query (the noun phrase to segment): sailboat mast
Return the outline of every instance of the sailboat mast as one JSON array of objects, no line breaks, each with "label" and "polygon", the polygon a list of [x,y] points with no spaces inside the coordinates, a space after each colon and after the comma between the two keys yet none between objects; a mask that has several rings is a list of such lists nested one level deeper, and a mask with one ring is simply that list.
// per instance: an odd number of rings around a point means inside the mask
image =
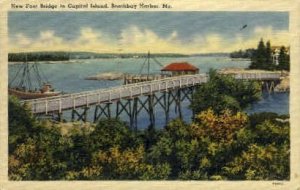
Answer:
[{"label": "sailboat mast", "polygon": [[26,54],[26,64],[27,76],[26,74],[27,78],[28,90],[31,90],[32,89],[31,76],[30,69],[27,56],[27,52]]},{"label": "sailboat mast", "polygon": [[147,75],[147,81],[149,79],[150,69],[150,51],[148,51],[148,58],[147,56],[148,60],[148,64]]},{"label": "sailboat mast", "polygon": [[27,68],[27,64],[26,66],[27,62],[27,56],[24,52],[25,58],[25,63],[24,61],[25,66],[24,64],[22,75],[20,81],[18,85],[20,88],[23,88],[24,86],[26,76]]}]

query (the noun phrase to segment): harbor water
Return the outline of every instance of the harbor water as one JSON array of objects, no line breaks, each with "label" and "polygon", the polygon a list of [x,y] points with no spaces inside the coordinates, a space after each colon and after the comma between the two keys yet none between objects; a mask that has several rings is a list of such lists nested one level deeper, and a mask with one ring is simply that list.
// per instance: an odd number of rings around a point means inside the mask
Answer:
[{"label": "harbor water", "polygon": [[[112,81],[106,80],[85,80],[86,77],[108,72],[118,72],[134,74],[147,73],[147,67],[142,68],[145,58],[128,58],[124,59],[120,58],[116,58],[112,59],[96,59],[74,60],[67,62],[48,63],[42,62],[39,63],[39,69],[42,73],[57,91],[61,91],[67,93],[78,92],[122,85],[124,80],[116,80]],[[233,60],[227,57],[215,56],[196,56],[192,57],[162,57],[156,58],[163,66],[173,62],[177,62],[186,61],[200,68],[200,73],[204,73],[208,72],[210,68],[214,69],[231,68],[247,68],[251,62],[243,60]],[[263,94],[262,99],[255,103],[245,110],[247,113],[266,112],[274,112],[280,114],[289,114],[289,93],[283,93]],[[163,127],[165,124],[165,119],[163,110],[158,107],[155,110],[155,123],[156,127]],[[191,111],[189,108],[189,103],[186,99],[182,104],[183,119],[187,122],[191,122]],[[140,113],[138,121],[138,126],[141,130],[149,125],[149,119],[147,114],[143,112]],[[19,64],[9,64],[9,79],[13,78],[18,70]],[[160,73],[161,66],[153,61],[150,61],[150,73]],[[175,108],[171,108],[170,118],[176,118],[179,114],[174,112]],[[127,115],[121,115],[122,120],[128,121]],[[92,108],[90,115],[92,120],[93,110]],[[64,114],[68,117],[69,114]]]}]

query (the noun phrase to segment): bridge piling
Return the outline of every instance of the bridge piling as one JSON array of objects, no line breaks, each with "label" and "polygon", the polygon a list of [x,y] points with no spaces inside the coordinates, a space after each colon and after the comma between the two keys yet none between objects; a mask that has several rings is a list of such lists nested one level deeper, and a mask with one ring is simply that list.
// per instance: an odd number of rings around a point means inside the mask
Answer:
[{"label": "bridge piling", "polygon": [[109,102],[107,104],[106,102],[102,108],[102,104],[97,104],[95,108],[94,115],[94,122],[100,121],[99,120],[103,115],[107,118],[111,118],[111,114],[110,105],[113,103]]},{"label": "bridge piling", "polygon": [[278,80],[272,80],[268,81],[262,81],[262,91],[267,91],[269,95],[270,94],[273,93],[275,90],[276,85],[280,83],[280,81]]},{"label": "bridge piling", "polygon": [[149,94],[151,95],[148,95],[148,111],[150,123],[150,126],[155,126],[155,117],[153,105],[154,105],[153,102],[154,104],[154,99],[153,101],[154,97],[153,94]]},{"label": "bridge piling", "polygon": [[[88,118],[88,111],[90,107],[88,106],[82,108],[83,110],[81,114],[79,111],[80,110],[72,109],[71,117],[71,121],[74,122],[75,120],[78,121],[82,121],[87,122]],[[77,115],[77,120],[76,118]]]},{"label": "bridge piling", "polygon": [[176,103],[179,116],[180,119],[182,119],[181,103],[181,90],[179,90],[181,89],[177,90]]}]

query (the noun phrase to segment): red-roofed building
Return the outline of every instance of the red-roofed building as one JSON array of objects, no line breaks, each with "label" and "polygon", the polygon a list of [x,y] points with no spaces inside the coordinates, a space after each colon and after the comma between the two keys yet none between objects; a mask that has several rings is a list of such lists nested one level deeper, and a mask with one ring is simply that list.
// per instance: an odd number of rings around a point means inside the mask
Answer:
[{"label": "red-roofed building", "polygon": [[166,66],[162,69],[161,70],[163,74],[171,73],[172,76],[182,75],[193,74],[198,74],[200,69],[187,62],[178,62],[176,63],[172,63]]}]

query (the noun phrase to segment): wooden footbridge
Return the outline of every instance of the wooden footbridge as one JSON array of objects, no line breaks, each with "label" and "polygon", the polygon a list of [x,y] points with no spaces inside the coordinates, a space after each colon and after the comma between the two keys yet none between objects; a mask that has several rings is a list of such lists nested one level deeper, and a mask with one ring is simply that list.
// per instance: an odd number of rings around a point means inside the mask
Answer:
[{"label": "wooden footbridge", "polygon": [[[60,120],[62,117],[62,113],[67,110],[71,110],[71,115],[72,121],[78,120],[87,121],[88,110],[92,107],[94,107],[94,123],[103,117],[118,117],[124,112],[129,118],[130,126],[137,127],[137,120],[139,113],[144,109],[149,115],[150,124],[154,124],[155,120],[154,107],[161,106],[165,112],[166,122],[168,122],[169,118],[170,106],[175,104],[175,110],[181,118],[181,102],[186,99],[191,101],[194,89],[201,84],[206,83],[209,79],[206,74],[197,74],[195,75],[186,75],[136,83],[103,89],[68,94],[52,97],[28,100],[21,101],[23,103],[28,105],[33,114],[42,115],[56,114]],[[251,73],[246,73],[234,74],[234,78],[241,80],[257,80],[265,82],[271,86],[275,81],[279,81],[281,76],[280,73],[259,73],[255,74]],[[114,111],[112,111],[111,106],[113,104],[117,105]]]}]

